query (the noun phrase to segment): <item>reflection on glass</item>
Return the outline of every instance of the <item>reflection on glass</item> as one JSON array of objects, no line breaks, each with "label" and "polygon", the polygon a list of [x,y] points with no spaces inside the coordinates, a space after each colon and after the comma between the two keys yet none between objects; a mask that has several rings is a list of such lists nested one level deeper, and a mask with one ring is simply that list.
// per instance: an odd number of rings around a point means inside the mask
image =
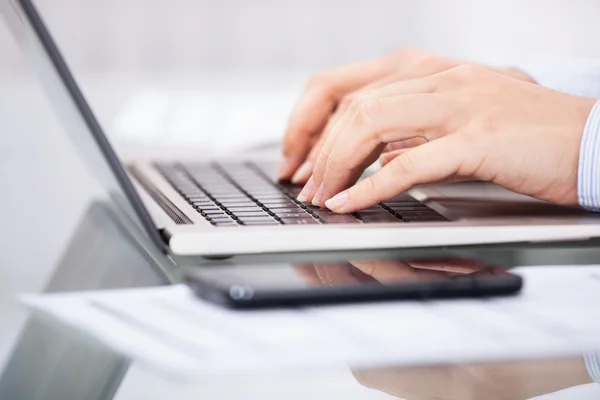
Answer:
[{"label": "reflection on glass", "polygon": [[352,371],[354,376],[361,385],[407,400],[468,400],[472,399],[499,400],[524,400],[592,382],[582,356],[564,359],[551,359],[520,361],[512,361],[482,364],[469,364],[438,366],[427,366],[415,368],[385,368],[358,370]]},{"label": "reflection on glass", "polygon": [[462,258],[437,258],[435,259],[398,260],[355,260],[344,263],[306,263],[295,266],[295,271],[308,282],[316,286],[340,286],[358,283],[378,283],[384,285],[415,282],[433,282],[459,278],[472,278],[507,274],[505,268],[491,267],[479,260]]}]

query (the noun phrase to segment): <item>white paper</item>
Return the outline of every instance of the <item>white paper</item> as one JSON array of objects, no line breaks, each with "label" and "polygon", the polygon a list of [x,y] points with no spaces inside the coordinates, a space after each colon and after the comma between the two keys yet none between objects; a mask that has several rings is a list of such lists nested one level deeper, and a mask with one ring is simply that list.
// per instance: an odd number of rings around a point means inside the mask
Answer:
[{"label": "white paper", "polygon": [[468,362],[520,357],[556,356],[577,354],[585,348],[600,348],[600,266],[524,267],[514,270],[525,278],[524,290],[519,296],[482,299],[407,301],[280,310],[242,311],[228,310],[197,299],[184,285],[155,288],[26,296],[22,299],[28,306],[67,324],[148,367],[179,378],[192,378],[212,374],[253,370],[347,365],[351,367],[366,367],[384,364],[409,365],[450,362]]}]

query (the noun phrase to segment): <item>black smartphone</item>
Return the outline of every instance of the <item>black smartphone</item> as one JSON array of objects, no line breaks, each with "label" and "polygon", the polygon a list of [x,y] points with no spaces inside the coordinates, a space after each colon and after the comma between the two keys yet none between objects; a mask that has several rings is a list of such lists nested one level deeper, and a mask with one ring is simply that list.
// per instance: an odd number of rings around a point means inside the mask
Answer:
[{"label": "black smartphone", "polygon": [[303,306],[324,304],[411,299],[494,296],[515,294],[522,288],[522,278],[503,267],[496,266],[471,258],[444,257],[440,258],[420,258],[397,260],[356,260],[340,262],[319,262],[296,264],[275,264],[220,266],[191,269],[186,275],[186,282],[197,296],[208,301],[231,308],[244,309]]}]

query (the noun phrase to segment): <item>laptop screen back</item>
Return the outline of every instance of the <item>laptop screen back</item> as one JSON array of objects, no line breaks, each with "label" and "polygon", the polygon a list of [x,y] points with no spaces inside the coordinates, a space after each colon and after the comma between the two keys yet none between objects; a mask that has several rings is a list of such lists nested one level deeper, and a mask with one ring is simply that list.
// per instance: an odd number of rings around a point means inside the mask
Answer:
[{"label": "laptop screen back", "polygon": [[52,104],[70,139],[74,144],[84,162],[108,192],[111,198],[122,207],[159,248],[165,250],[165,244],[118,157],[109,142],[103,130],[83,95],[37,9],[31,0],[0,0],[2,13],[21,48],[31,61]]}]

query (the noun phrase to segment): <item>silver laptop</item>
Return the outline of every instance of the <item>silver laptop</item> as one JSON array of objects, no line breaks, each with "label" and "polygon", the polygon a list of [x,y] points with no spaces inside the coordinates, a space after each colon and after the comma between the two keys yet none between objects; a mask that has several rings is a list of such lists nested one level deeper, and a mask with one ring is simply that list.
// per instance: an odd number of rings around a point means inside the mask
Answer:
[{"label": "silver laptop", "polygon": [[475,183],[420,187],[363,211],[345,215],[338,215],[295,200],[300,188],[275,181],[276,158],[254,157],[228,159],[206,159],[200,154],[194,159],[161,157],[160,161],[148,159],[122,161],[117,157],[31,0],[0,0],[3,14],[23,49],[31,58],[51,100],[82,156],[117,203],[121,205],[158,246],[174,254],[215,256],[259,253],[371,249],[570,240],[583,240],[600,236],[600,219],[579,209],[554,206],[505,191],[491,184]]}]

